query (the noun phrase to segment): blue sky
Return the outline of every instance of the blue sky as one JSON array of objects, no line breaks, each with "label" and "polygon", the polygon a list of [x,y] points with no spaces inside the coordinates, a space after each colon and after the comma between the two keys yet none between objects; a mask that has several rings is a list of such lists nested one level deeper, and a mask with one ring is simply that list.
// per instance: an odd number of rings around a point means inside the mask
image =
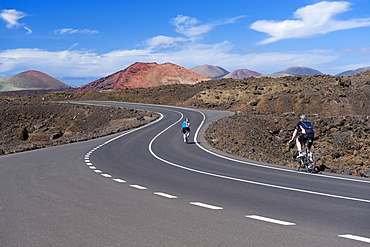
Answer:
[{"label": "blue sky", "polygon": [[215,0],[211,1],[197,0],[178,1],[174,0],[107,0],[101,1],[73,0],[56,1],[50,0],[12,0],[0,2],[0,78],[8,77],[27,70],[38,70],[63,81],[72,86],[83,85],[123,69],[136,62],[171,62],[189,69],[200,65],[209,64],[223,67],[230,72],[237,69],[248,69],[267,74],[273,73],[291,66],[300,65],[316,69],[326,74],[334,75],[347,70],[370,66],[370,0],[332,1],[288,0],[273,1]]}]

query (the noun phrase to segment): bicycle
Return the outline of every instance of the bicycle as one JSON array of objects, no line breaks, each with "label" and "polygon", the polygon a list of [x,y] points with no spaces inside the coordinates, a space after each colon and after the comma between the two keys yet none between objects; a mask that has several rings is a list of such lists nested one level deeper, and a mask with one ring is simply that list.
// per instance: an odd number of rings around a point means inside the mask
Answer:
[{"label": "bicycle", "polygon": [[185,128],[181,131],[184,142],[188,143],[189,136],[190,134],[188,129]]},{"label": "bicycle", "polygon": [[303,168],[306,172],[311,173],[315,173],[319,172],[319,168],[315,163],[315,157],[314,152],[310,151],[307,147],[306,143],[302,145],[302,148],[306,150],[304,151],[303,152],[303,156],[299,156],[299,150],[294,150],[291,159],[292,168],[294,171],[298,171]]}]

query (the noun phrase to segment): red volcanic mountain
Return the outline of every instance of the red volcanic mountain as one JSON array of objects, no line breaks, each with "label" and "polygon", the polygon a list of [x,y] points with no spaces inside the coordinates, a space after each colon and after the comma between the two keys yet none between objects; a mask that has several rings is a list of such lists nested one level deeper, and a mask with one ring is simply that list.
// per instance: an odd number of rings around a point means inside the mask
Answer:
[{"label": "red volcanic mountain", "polygon": [[30,70],[25,72],[24,72],[5,78],[0,79],[0,91],[9,91],[30,90],[52,90],[67,89],[71,87],[64,83],[44,73],[38,71]]},{"label": "red volcanic mountain", "polygon": [[245,78],[254,77],[259,77],[263,75],[257,72],[246,69],[238,69],[240,70],[236,70],[224,76],[223,78],[243,79]]},{"label": "red volcanic mountain", "polygon": [[177,65],[170,63],[159,64],[155,63],[140,63],[138,62],[122,70],[103,78],[94,81],[81,87],[78,91],[90,91],[113,90],[121,90],[131,88],[147,88],[170,84],[194,84],[203,81],[210,80],[210,78],[205,77],[194,72]]}]

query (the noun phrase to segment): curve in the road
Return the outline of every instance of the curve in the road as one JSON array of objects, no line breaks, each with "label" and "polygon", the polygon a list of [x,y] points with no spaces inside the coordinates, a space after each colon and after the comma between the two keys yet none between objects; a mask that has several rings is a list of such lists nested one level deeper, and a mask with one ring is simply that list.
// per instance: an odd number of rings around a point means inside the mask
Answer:
[{"label": "curve in the road", "polygon": [[[357,198],[332,194],[294,188],[259,182],[227,176],[222,175],[214,173],[207,172],[200,170],[191,168],[177,164],[160,157],[153,151],[152,147],[155,140],[161,135],[169,129],[180,122],[183,118],[183,114],[177,110],[177,112],[181,117],[176,121],[160,132],[151,140],[148,147],[150,152],[155,158],[172,166],[189,171],[205,175],[210,176],[246,183],[262,186],[285,190],[316,195],[321,196],[330,197],[340,199],[356,201],[361,202],[370,203],[370,200],[361,198]],[[200,145],[197,139],[199,132],[203,125],[205,121],[205,115],[200,111],[189,109],[197,112],[201,114],[203,118],[201,123],[197,129],[194,137],[194,141],[198,147],[207,152],[218,157],[232,161],[236,162],[270,169],[274,169],[283,171],[288,172],[296,172],[289,169],[280,168],[276,167],[258,164],[235,159],[218,154],[207,149]],[[87,153],[85,157],[86,164],[90,166],[90,168],[96,172],[101,174],[106,177],[112,177],[108,174],[106,174],[99,170],[90,162],[89,157],[91,153],[106,144],[140,129],[144,127],[151,126],[149,125],[145,126],[123,133],[123,134],[113,138]],[[353,179],[351,178],[338,177],[319,174],[308,174],[308,175],[325,177],[333,179],[339,179],[359,182],[364,183],[370,183],[370,181]],[[163,117],[162,113],[157,112],[162,116],[151,124],[161,120]],[[123,181],[125,180],[119,179],[114,181]],[[175,108],[181,108],[179,107],[172,107]]]}]

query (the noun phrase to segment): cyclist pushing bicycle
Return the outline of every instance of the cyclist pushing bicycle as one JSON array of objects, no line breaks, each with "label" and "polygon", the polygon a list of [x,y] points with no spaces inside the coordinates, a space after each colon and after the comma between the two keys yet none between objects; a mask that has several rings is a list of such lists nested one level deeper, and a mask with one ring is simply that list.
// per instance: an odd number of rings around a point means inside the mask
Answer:
[{"label": "cyclist pushing bicycle", "polygon": [[190,120],[188,118],[184,118],[186,119],[182,122],[182,130],[181,130],[183,134],[183,138],[184,142],[187,142],[190,132]]},{"label": "cyclist pushing bicycle", "polygon": [[300,116],[300,120],[296,126],[292,137],[289,141],[290,144],[297,136],[299,130],[300,130],[302,134],[296,139],[296,143],[299,153],[298,157],[301,157],[305,155],[302,151],[302,145],[305,145],[307,142],[307,148],[309,152],[313,144],[314,134],[313,126],[312,126],[311,122],[307,120],[307,116],[303,114],[303,115]]}]

